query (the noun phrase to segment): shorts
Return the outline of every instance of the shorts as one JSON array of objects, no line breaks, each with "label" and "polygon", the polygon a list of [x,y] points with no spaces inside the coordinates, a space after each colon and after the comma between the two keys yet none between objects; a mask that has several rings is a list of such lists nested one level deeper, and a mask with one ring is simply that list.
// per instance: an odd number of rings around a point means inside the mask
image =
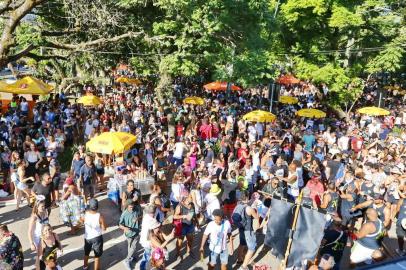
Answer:
[{"label": "shorts", "polygon": [[239,229],[239,233],[240,245],[243,246],[247,246],[248,250],[251,251],[255,251],[257,246],[256,233],[253,231],[246,231],[243,229]]},{"label": "shorts", "polygon": [[357,264],[363,262],[370,264],[372,261],[372,255],[375,250],[376,249],[372,249],[365,247],[357,242],[355,242],[353,248],[352,246],[350,258],[351,263]]},{"label": "shorts", "polygon": [[83,187],[84,196],[86,197],[90,197],[92,198],[94,197],[95,189],[94,185],[92,184],[84,184]]},{"label": "shorts", "polygon": [[54,190],[57,190],[55,191],[59,190],[59,187],[61,178],[60,176],[56,176],[54,177],[53,177],[52,181],[54,186]]},{"label": "shorts", "polygon": [[238,229],[239,231],[239,241],[241,242],[239,242],[241,246],[247,246],[247,245],[244,234],[244,230],[240,228]]},{"label": "shorts", "polygon": [[403,228],[401,224],[397,223],[396,226],[396,234],[398,238],[405,238],[406,236],[406,230],[404,229]]},{"label": "shorts", "polygon": [[103,168],[96,168],[96,174],[98,175],[102,175],[102,177],[105,173],[105,169]]},{"label": "shorts", "polygon": [[193,224],[188,224],[182,223],[182,229],[181,236],[186,236],[186,235],[194,233],[195,227]]},{"label": "shorts", "polygon": [[398,203],[398,199],[394,198],[394,196],[388,196],[388,200],[387,201],[391,204],[397,204]]},{"label": "shorts", "polygon": [[173,159],[174,163],[176,166],[177,167],[181,166],[183,163],[183,158],[176,158],[174,157]]},{"label": "shorts", "polygon": [[23,191],[27,189],[28,189],[28,187],[25,183],[18,181],[14,182],[13,182],[17,189]]},{"label": "shorts", "polygon": [[255,251],[256,249],[257,244],[256,235],[255,231],[244,231],[244,235],[248,250],[251,251]]},{"label": "shorts", "polygon": [[103,237],[101,236],[96,237],[91,239],[85,239],[85,240],[84,248],[85,256],[89,256],[89,255],[93,250],[95,258],[101,257],[103,253]]},{"label": "shorts", "polygon": [[228,255],[228,250],[227,248],[224,250],[220,252],[222,253],[216,253],[212,251],[210,252],[209,259],[209,264],[214,267],[217,263],[218,256],[219,258],[220,256],[220,261],[222,265],[226,265],[228,264],[228,260],[229,254]]}]

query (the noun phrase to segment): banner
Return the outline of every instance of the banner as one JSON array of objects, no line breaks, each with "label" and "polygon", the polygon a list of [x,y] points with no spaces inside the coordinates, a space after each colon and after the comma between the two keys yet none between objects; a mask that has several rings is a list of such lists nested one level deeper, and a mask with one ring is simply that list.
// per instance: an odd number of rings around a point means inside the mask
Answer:
[{"label": "banner", "polygon": [[269,246],[272,250],[272,254],[280,259],[284,258],[286,250],[290,232],[293,220],[293,216],[294,212],[292,208],[293,208],[294,204],[283,200],[273,198],[271,204],[271,208],[265,240],[265,245]]},{"label": "banner", "polygon": [[301,206],[299,210],[298,221],[297,219],[296,229],[293,235],[293,240],[289,256],[287,262],[287,267],[297,266],[298,267],[302,266],[302,261],[306,260],[314,260],[317,254],[322,239],[324,235],[324,230],[326,222],[325,214],[321,213],[316,210],[311,209]]}]

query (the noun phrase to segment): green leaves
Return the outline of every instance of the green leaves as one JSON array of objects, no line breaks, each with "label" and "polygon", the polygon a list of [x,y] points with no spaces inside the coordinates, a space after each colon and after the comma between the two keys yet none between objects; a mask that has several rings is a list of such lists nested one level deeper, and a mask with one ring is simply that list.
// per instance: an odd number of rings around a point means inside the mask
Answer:
[{"label": "green leaves", "polygon": [[358,27],[364,24],[365,23],[362,17],[362,14],[358,14],[353,12],[349,9],[343,6],[335,5],[334,5],[332,9],[332,14],[329,20],[329,26],[331,27],[335,27],[341,30],[344,29],[351,27]]}]

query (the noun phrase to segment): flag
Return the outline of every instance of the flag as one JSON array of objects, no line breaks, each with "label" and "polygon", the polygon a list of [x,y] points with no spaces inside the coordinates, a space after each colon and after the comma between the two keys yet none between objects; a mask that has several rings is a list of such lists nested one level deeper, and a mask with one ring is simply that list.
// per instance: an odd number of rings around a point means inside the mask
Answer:
[{"label": "flag", "polygon": [[271,204],[271,208],[265,240],[265,244],[271,248],[272,248],[272,254],[280,259],[284,258],[286,250],[290,232],[293,220],[294,211],[292,209],[294,205],[293,203],[286,201],[273,198]]},{"label": "flag", "polygon": [[326,222],[325,214],[321,213],[316,210],[301,206],[300,208],[295,231],[293,235],[293,239],[292,244],[287,262],[287,267],[297,266],[298,267],[302,266],[302,262],[307,259],[313,261],[316,256],[324,234],[324,230]]}]

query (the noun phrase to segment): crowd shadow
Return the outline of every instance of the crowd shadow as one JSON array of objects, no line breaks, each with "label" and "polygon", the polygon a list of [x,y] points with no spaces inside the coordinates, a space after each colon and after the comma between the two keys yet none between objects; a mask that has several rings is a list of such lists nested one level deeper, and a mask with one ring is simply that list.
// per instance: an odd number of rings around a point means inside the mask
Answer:
[{"label": "crowd shadow", "polygon": [[[29,207],[24,204],[20,207],[19,211],[15,211],[15,209],[10,210],[1,214],[0,215],[0,219],[2,224],[11,225],[15,222],[21,221],[29,218],[32,212],[32,208]],[[11,228],[8,228],[12,230],[12,226],[8,226]]]}]

